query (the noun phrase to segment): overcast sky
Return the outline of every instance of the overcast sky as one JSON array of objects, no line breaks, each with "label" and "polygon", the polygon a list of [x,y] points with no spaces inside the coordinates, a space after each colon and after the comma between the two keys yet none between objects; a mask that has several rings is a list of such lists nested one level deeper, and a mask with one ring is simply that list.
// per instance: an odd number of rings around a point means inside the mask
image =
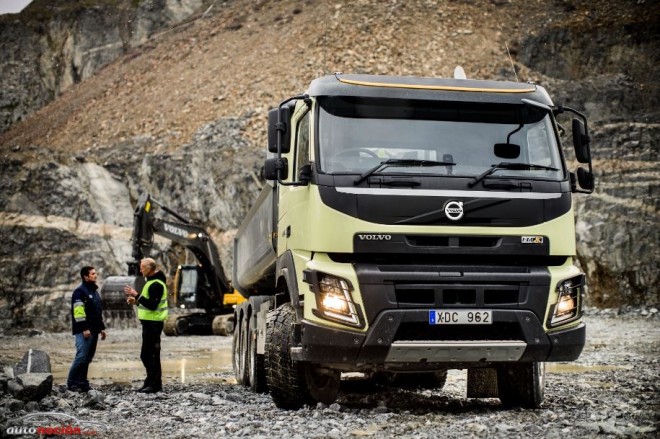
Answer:
[{"label": "overcast sky", "polygon": [[17,13],[21,11],[24,7],[33,0],[0,0],[0,14],[11,13]]}]

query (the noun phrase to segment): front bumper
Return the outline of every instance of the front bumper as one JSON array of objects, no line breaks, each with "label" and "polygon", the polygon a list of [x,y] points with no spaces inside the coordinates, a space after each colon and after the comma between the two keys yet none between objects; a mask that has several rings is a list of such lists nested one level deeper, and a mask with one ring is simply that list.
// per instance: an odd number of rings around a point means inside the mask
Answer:
[{"label": "front bumper", "polygon": [[478,363],[482,365],[501,362],[570,361],[578,358],[585,343],[586,325],[582,323],[575,327],[546,334],[541,323],[532,311],[522,310],[493,310],[493,323],[489,325],[429,325],[428,320],[428,309],[384,310],[375,320],[366,334],[322,326],[305,320],[299,326],[301,347],[292,352],[293,358],[300,361],[331,364],[366,364],[375,365],[421,363],[446,364],[453,367]]}]

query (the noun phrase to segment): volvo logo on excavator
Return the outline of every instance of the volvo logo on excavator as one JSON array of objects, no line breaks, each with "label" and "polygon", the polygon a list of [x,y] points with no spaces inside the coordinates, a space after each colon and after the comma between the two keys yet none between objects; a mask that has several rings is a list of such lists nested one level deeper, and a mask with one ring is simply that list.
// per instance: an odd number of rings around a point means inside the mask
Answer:
[{"label": "volvo logo on excavator", "polygon": [[163,227],[165,232],[173,234],[184,238],[188,238],[188,234],[189,235],[187,231],[181,228],[165,223],[164,222]]},{"label": "volvo logo on excavator", "polygon": [[463,207],[463,203],[458,201],[450,201],[445,204],[444,210],[445,214],[449,220],[456,221],[460,220],[463,217],[464,213]]}]

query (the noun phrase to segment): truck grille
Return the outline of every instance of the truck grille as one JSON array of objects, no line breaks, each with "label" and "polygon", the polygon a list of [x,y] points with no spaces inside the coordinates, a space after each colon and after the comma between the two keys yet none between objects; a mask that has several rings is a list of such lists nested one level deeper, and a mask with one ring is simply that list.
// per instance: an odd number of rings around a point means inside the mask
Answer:
[{"label": "truck grille", "polygon": [[462,285],[458,286],[453,284],[438,285],[410,284],[395,284],[395,297],[399,305],[427,305],[450,306],[488,306],[497,305],[498,307],[517,306],[525,297],[521,298],[519,285]]}]

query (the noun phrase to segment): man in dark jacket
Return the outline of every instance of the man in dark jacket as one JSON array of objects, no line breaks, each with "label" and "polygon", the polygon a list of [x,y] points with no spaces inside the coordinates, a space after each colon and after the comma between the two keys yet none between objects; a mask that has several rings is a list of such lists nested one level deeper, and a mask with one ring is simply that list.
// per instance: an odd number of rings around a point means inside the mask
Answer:
[{"label": "man in dark jacket", "polygon": [[133,287],[126,285],[124,289],[129,304],[137,306],[137,314],[142,326],[142,345],[140,357],[146,370],[147,376],[142,387],[136,391],[143,393],[155,393],[162,390],[162,375],[160,357],[160,338],[168,312],[166,277],[161,271],[157,270],[155,261],[150,258],[143,258],[140,263],[140,270],[146,282],[139,295]]},{"label": "man in dark jacket", "polygon": [[68,374],[67,385],[68,389],[75,392],[85,392],[91,389],[87,377],[89,365],[93,359],[96,350],[99,334],[101,334],[101,340],[105,340],[106,336],[105,327],[102,316],[101,300],[96,286],[97,274],[95,268],[91,266],[84,266],[80,272],[82,283],[73,292],[71,302],[72,333],[75,337],[76,354]]}]

